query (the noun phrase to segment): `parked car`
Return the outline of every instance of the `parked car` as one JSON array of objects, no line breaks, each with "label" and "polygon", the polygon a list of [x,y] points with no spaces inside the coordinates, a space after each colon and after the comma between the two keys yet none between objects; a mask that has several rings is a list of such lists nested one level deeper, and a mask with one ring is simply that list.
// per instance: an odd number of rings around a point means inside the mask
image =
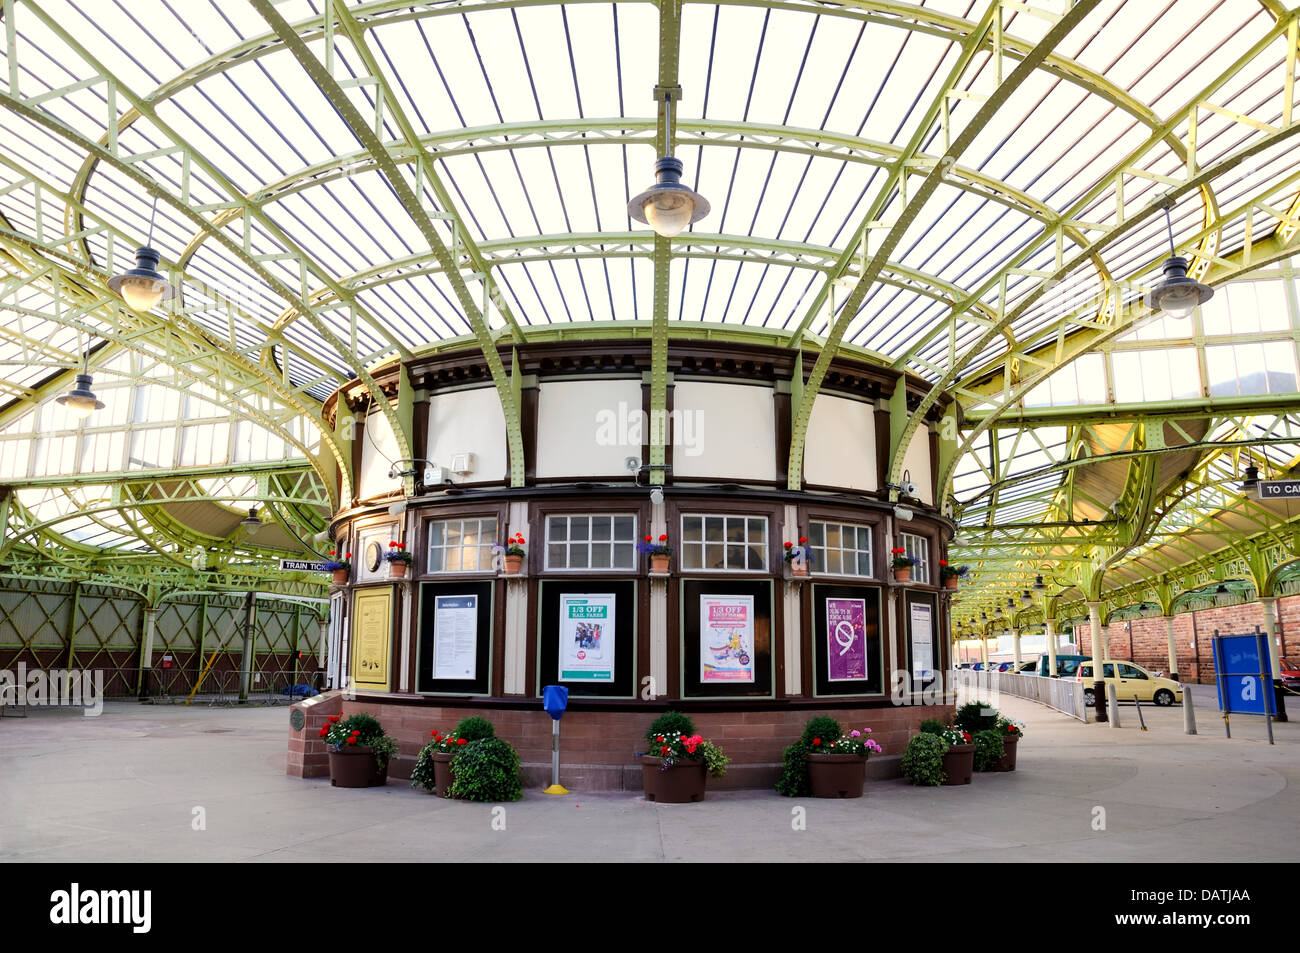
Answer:
[{"label": "parked car", "polygon": [[1279,675],[1284,687],[1293,690],[1300,690],[1300,669],[1286,658],[1279,657]]},{"label": "parked car", "polygon": [[[1180,684],[1169,679],[1156,676],[1135,663],[1117,660],[1102,664],[1105,682],[1114,686],[1118,701],[1149,701],[1160,706],[1168,706],[1182,701],[1182,689]],[[1077,667],[1076,679],[1084,683],[1085,702],[1089,707],[1095,704],[1095,696],[1092,686],[1096,680],[1093,676],[1093,662],[1089,659]]]},{"label": "parked car", "polygon": [[[1075,655],[1065,655],[1057,654],[1057,677],[1073,678],[1077,672],[1078,665],[1083,662],[1091,660],[1089,656]],[[1048,655],[1044,654],[1033,662],[1029,663],[1027,668],[1021,671],[1025,674],[1050,675],[1050,668]]]}]

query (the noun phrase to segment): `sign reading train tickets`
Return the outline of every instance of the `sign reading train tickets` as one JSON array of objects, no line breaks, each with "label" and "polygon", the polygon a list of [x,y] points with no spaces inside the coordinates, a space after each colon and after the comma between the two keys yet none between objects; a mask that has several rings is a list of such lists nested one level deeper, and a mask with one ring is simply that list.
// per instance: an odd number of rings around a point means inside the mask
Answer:
[{"label": "sign reading train tickets", "polygon": [[284,571],[307,572],[321,573],[329,571],[326,563],[322,561],[300,560],[280,558],[279,563],[279,570]]},{"label": "sign reading train tickets", "polygon": [[1258,499],[1269,499],[1300,498],[1300,480],[1274,480],[1270,481],[1260,481],[1257,485]]},{"label": "sign reading train tickets", "polygon": [[755,679],[754,652],[754,599],[752,595],[701,595],[700,600],[700,683],[739,682],[753,683]]},{"label": "sign reading train tickets", "polygon": [[614,594],[585,594],[563,593],[560,598],[559,677],[560,681],[614,681],[614,656],[616,598]]}]

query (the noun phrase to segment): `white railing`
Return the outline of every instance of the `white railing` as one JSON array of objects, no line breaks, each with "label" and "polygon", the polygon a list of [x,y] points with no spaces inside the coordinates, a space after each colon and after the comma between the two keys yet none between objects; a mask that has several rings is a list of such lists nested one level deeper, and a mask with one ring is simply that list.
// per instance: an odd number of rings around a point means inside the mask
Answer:
[{"label": "white railing", "polygon": [[1072,678],[1055,678],[1008,673],[963,670],[957,673],[959,685],[964,686],[968,694],[973,691],[978,699],[985,699],[991,707],[997,708],[996,699],[1000,693],[1032,700],[1077,719],[1086,722],[1085,707],[1082,683]]}]

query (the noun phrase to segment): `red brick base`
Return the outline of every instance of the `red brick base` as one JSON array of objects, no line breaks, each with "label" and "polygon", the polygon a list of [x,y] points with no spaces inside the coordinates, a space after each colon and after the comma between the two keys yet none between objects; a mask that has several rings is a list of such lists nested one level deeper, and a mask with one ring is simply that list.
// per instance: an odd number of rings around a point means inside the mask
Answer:
[{"label": "red brick base", "polygon": [[[480,715],[492,721],[498,735],[512,744],[520,755],[527,785],[541,787],[550,784],[552,719],[541,709],[446,707],[428,704],[423,700],[361,698],[344,702],[340,693],[327,694],[293,706],[304,711],[306,723],[299,732],[290,731],[288,773],[300,777],[328,776],[328,754],[317,736],[328,715],[367,712],[375,716],[399,744],[399,754],[389,768],[390,779],[409,779],[416,757],[434,729],[447,733],[468,715]],[[874,779],[898,776],[898,760],[907,742],[925,718],[951,718],[952,706],[866,706],[829,709],[778,709],[754,711],[689,712],[698,732],[718,744],[731,760],[726,778],[709,782],[713,788],[771,788],[779,775],[783,749],[797,739],[808,719],[821,714],[838,719],[845,728],[869,728],[884,752],[868,761],[868,775]],[[641,772],[633,757],[645,748],[644,735],[658,712],[600,711],[571,711],[562,718],[560,783],[575,791],[641,791]]]}]

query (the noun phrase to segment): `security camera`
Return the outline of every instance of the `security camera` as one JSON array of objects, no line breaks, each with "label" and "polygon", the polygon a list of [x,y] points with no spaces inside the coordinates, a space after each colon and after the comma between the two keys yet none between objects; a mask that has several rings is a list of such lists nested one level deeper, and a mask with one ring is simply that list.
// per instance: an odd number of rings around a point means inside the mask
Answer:
[{"label": "security camera", "polygon": [[900,490],[901,494],[910,497],[916,497],[917,493],[917,487],[915,483],[908,481],[904,481],[900,486]]},{"label": "security camera", "polygon": [[641,462],[640,458],[630,456],[625,458],[624,465],[626,470],[633,473],[637,472],[641,466]]}]

